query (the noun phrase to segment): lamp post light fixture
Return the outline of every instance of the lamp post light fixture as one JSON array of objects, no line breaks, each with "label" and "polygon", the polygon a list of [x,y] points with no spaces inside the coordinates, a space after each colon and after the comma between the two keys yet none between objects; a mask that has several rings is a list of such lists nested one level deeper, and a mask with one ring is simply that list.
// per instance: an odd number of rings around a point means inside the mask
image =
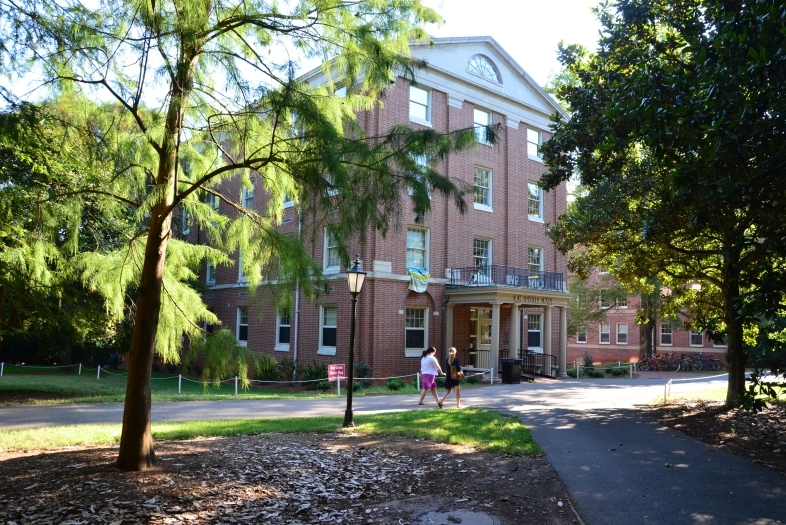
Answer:
[{"label": "lamp post light fixture", "polygon": [[347,406],[343,423],[343,427],[354,427],[352,404],[354,372],[354,348],[355,326],[356,309],[357,297],[361,291],[366,274],[361,268],[358,254],[351,269],[347,270],[347,280],[349,291],[352,297],[351,304],[351,320],[350,327],[348,375],[347,392]]}]

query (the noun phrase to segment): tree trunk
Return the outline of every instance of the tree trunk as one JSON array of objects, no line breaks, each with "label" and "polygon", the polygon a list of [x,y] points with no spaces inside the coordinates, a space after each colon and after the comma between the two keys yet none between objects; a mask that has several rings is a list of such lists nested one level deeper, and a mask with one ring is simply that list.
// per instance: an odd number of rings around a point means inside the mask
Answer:
[{"label": "tree trunk", "polygon": [[141,279],[138,293],[136,319],[128,363],[127,388],[125,398],[122,430],[117,465],[123,471],[139,471],[153,466],[155,459],[151,429],[151,394],[150,389],[152,366],[155,353],[155,344],[159,320],[164,263],[170,228],[171,215],[161,216],[161,210],[166,207],[166,201],[154,206],[146,247]]},{"label": "tree trunk", "polygon": [[727,329],[727,343],[726,360],[729,377],[728,382],[726,402],[727,409],[739,407],[741,397],[745,389],[745,365],[748,359],[743,346],[743,321],[735,305],[739,298],[739,272],[735,271],[735,266],[726,262],[724,266],[724,281],[726,285],[723,291],[724,297],[725,322]]}]

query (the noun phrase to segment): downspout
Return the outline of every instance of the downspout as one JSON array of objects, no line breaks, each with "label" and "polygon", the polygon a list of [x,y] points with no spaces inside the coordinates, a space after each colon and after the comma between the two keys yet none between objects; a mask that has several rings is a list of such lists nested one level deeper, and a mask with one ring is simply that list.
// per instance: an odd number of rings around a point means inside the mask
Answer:
[{"label": "downspout", "polygon": [[449,296],[445,295],[442,300],[441,317],[441,351],[441,359],[443,360],[447,358],[446,337],[447,326],[446,325],[446,306],[449,301]]},{"label": "downspout", "polygon": [[[295,295],[294,318],[293,350],[293,363],[292,380],[293,382],[297,380],[298,340],[299,342],[299,312],[300,294],[299,277],[296,281]],[[299,210],[298,213],[298,230],[297,234],[299,242],[301,240],[302,218]]]}]

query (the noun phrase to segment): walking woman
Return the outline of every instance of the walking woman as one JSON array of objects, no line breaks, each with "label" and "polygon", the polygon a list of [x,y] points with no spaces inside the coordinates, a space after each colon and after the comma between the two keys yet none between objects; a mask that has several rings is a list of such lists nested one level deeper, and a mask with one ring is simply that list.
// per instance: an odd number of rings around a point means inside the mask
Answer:
[{"label": "walking woman", "polygon": [[447,391],[443,397],[439,402],[440,406],[444,403],[448,396],[455,390],[456,408],[461,408],[460,401],[460,379],[453,379],[452,374],[452,367],[455,367],[457,372],[462,370],[460,361],[456,354],[457,352],[455,347],[451,347],[449,350],[449,355],[446,361],[446,368],[447,372],[445,380],[445,387]]},{"label": "walking woman", "polygon": [[435,357],[436,348],[432,346],[423,351],[421,361],[422,391],[420,398],[419,405],[424,405],[424,399],[428,391],[430,390],[439,407],[442,408],[442,404],[439,399],[436,386],[435,379],[437,375],[445,375]]}]

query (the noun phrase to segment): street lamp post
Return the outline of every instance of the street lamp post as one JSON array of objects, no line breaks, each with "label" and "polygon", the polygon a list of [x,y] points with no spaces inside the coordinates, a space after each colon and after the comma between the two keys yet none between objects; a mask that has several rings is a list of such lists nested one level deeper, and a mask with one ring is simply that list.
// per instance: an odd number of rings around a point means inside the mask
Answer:
[{"label": "street lamp post", "polygon": [[356,309],[357,297],[361,291],[366,273],[360,266],[359,255],[357,255],[352,268],[347,271],[347,280],[349,291],[352,297],[351,304],[351,317],[349,347],[349,366],[347,390],[347,406],[343,423],[343,427],[354,427],[352,404],[353,389],[354,369],[354,346]]}]

